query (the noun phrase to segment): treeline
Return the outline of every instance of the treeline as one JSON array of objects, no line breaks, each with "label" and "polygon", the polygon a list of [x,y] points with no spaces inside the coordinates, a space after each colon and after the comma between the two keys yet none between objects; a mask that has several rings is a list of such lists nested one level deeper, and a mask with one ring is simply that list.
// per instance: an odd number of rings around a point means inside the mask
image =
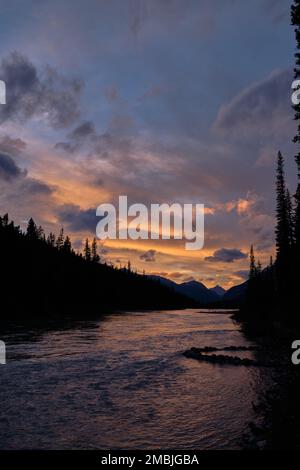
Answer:
[{"label": "treeline", "polygon": [[269,266],[263,269],[259,260],[256,260],[253,246],[251,246],[250,253],[250,269],[247,290],[245,300],[241,310],[244,315],[253,319],[270,320],[280,320],[289,323],[300,322],[300,317],[296,308],[299,303],[299,292],[297,289],[297,271],[299,277],[299,249],[300,239],[297,230],[299,201],[295,195],[292,199],[286,185],[284,171],[284,159],[279,151],[278,156],[276,190],[277,194],[276,217],[277,220],[275,232],[276,240],[276,258],[274,264],[271,256]]},{"label": "treeline", "polygon": [[84,247],[83,254],[74,252],[69,235],[65,236],[62,228],[57,238],[53,232],[46,236],[42,227],[36,225],[33,219],[29,220],[27,230],[23,233],[6,214],[0,218],[0,255],[2,276],[1,289],[1,307],[0,318],[26,318],[31,316],[54,315],[60,315],[64,314],[85,317],[116,310],[181,308],[191,306],[191,301],[144,275],[140,275],[132,271],[129,262],[128,267],[119,268],[102,263],[97,250],[97,242],[95,238],[91,244],[87,238]]},{"label": "treeline", "polygon": [[[275,231],[276,241],[276,259],[273,265],[272,259],[268,268],[262,269],[260,263],[256,262],[253,247],[251,247],[250,258],[250,271],[246,298],[241,310],[243,315],[252,318],[259,316],[260,319],[273,320],[278,320],[288,323],[300,323],[299,307],[300,293],[298,288],[300,273],[300,152],[298,151],[295,157],[298,177],[298,182],[295,194],[292,197],[285,181],[284,164],[282,153],[278,152],[276,186],[276,227]],[[295,0],[291,8],[291,22],[295,29],[297,48],[295,59],[294,78],[300,80],[300,0]],[[300,103],[293,106],[295,112],[294,119],[298,122],[296,135],[293,140],[296,144],[300,144]]]}]

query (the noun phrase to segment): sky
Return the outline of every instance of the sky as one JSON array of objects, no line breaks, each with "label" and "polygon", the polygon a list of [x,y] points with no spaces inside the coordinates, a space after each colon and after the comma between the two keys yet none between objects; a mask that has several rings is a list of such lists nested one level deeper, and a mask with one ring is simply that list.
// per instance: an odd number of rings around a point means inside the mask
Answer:
[{"label": "sky", "polygon": [[296,184],[293,137],[295,130],[291,105],[291,85],[293,78],[294,33],[290,23],[290,0],[253,0],[249,2],[234,0],[109,0],[1,0],[0,57],[0,78],[7,83],[7,105],[0,105],[0,214],[7,213],[24,229],[30,216],[48,231],[58,232],[62,225],[71,238],[75,249],[81,251],[83,240],[94,236],[97,222],[96,207],[102,203],[117,203],[119,195],[127,195],[130,203],[200,203],[206,206],[204,248],[199,251],[186,251],[183,240],[107,240],[98,244],[102,259],[117,266],[124,265],[130,260],[134,269],[167,277],[178,283],[195,279],[210,287],[218,284],[228,288],[244,281],[247,277],[249,248],[252,243],[263,266],[274,253],[275,173],[277,151],[281,150],[285,158],[287,178],[292,194]]}]

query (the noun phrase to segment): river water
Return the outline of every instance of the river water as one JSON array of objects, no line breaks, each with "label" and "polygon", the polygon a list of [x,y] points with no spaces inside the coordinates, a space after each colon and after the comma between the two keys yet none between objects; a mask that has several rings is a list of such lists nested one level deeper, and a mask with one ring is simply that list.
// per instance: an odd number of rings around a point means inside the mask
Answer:
[{"label": "river water", "polygon": [[256,367],[213,365],[184,357],[182,353],[191,347],[213,346],[250,345],[228,315],[190,309],[178,311],[137,312],[108,315],[98,320],[79,322],[51,322],[42,326],[25,326],[19,323],[4,329],[0,333],[0,339],[6,341],[7,355],[7,365],[0,365],[0,449],[7,449],[181,449],[241,449],[243,435],[248,430],[247,423],[255,418],[251,403],[255,401],[261,372]]}]

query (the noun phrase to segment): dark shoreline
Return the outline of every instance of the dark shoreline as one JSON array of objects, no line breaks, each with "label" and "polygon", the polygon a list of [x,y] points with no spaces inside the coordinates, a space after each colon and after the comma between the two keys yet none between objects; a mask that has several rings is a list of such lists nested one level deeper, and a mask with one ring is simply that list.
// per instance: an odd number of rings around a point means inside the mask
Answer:
[{"label": "dark shoreline", "polygon": [[279,362],[272,370],[272,384],[259,398],[258,403],[252,405],[261,424],[249,423],[252,437],[245,442],[246,449],[275,450],[300,450],[300,433],[299,429],[300,419],[299,401],[300,379],[300,367],[293,364],[291,360],[292,352],[291,345],[294,340],[300,338],[300,325],[295,326],[283,324],[278,322],[270,322],[244,321],[239,312],[231,317],[236,322],[241,325],[241,329],[246,338],[258,345],[258,354],[263,360],[267,356],[274,358],[274,363]]}]

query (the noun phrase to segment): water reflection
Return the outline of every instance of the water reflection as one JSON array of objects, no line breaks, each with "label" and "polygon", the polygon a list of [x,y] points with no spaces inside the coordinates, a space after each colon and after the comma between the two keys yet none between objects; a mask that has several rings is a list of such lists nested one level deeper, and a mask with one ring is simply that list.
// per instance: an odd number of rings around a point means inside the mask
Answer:
[{"label": "water reflection", "polygon": [[104,316],[97,320],[72,322],[67,320],[28,325],[17,324],[3,326],[1,336],[7,343],[7,365],[0,367],[1,381],[0,400],[1,404],[0,445],[3,449],[24,448],[58,449],[83,448],[183,448],[187,449],[240,448],[242,435],[247,428],[247,422],[253,419],[252,403],[255,399],[260,372],[252,368],[228,366],[224,367],[195,361],[184,357],[181,353],[192,346],[207,346],[224,347],[236,344],[247,346],[252,344],[244,337],[228,315],[214,314],[196,310],[127,313]]}]

